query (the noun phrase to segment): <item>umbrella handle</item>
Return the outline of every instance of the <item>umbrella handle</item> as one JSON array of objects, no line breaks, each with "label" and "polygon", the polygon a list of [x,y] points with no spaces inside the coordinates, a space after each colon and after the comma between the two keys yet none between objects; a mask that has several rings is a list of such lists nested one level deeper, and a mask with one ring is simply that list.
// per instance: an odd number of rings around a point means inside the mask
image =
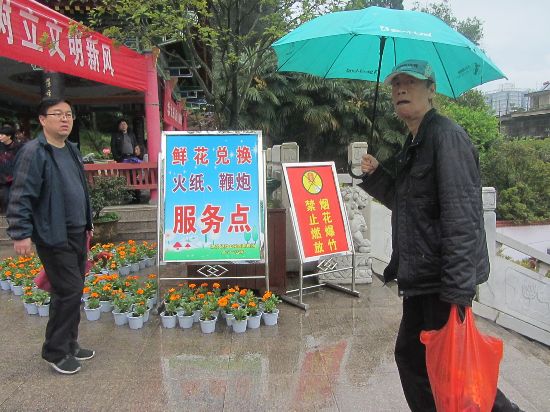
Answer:
[{"label": "umbrella handle", "polygon": [[348,174],[352,177],[356,179],[362,179],[368,175],[365,173],[359,174],[355,174],[352,169],[352,161],[348,162]]}]

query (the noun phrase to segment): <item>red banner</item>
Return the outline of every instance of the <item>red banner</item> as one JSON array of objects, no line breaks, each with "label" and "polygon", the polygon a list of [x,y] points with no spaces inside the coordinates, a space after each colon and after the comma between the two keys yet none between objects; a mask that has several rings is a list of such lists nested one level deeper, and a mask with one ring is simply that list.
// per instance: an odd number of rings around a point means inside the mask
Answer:
[{"label": "red banner", "polygon": [[175,102],[172,96],[172,92],[177,79],[165,82],[164,95],[163,122],[175,128],[175,130],[180,131],[185,130],[184,125],[184,121],[183,108],[181,102]]},{"label": "red banner", "polygon": [[60,72],[110,85],[141,91],[146,90],[146,66],[145,57],[124,46],[115,46],[112,40],[98,33],[92,31],[71,19],[32,0],[0,0],[0,56],[26,63],[33,64],[55,72]]},{"label": "red banner", "polygon": [[341,201],[337,183],[337,178],[333,163],[283,164],[291,205],[291,209],[299,239],[299,248],[302,255],[302,260],[306,262],[316,260],[320,257],[337,253],[352,251],[347,228],[345,224]]}]

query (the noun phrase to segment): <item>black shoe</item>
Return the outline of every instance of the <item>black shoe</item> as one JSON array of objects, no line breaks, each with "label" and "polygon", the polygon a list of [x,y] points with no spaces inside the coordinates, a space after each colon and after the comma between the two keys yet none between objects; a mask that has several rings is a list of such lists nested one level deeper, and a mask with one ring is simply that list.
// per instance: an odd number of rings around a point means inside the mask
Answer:
[{"label": "black shoe", "polygon": [[93,358],[95,355],[95,351],[90,349],[79,348],[75,351],[74,356],[74,358],[79,361],[86,360]]},{"label": "black shoe", "polygon": [[78,372],[81,368],[81,364],[74,356],[70,355],[66,355],[64,358],[57,362],[49,362],[53,369],[62,374],[74,374]]}]

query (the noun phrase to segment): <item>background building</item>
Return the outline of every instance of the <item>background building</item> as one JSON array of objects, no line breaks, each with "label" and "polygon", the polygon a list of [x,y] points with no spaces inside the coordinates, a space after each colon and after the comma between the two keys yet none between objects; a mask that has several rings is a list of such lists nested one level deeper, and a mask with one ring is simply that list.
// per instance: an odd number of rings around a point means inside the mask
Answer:
[{"label": "background building", "polygon": [[515,88],[513,83],[506,83],[501,85],[499,89],[491,92],[484,93],[485,101],[492,109],[495,114],[499,117],[520,110],[529,110],[529,99],[527,96],[528,90]]}]

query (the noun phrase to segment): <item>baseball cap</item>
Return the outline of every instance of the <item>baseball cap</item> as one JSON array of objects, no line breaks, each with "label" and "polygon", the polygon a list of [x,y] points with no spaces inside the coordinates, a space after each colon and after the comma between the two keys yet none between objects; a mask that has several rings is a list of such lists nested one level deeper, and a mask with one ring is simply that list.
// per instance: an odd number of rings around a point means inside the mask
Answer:
[{"label": "baseball cap", "polygon": [[435,74],[431,66],[427,61],[419,60],[407,60],[398,64],[393,68],[391,73],[388,75],[384,81],[385,84],[390,84],[394,77],[400,74],[406,74],[421,80],[429,80],[435,83]]}]

